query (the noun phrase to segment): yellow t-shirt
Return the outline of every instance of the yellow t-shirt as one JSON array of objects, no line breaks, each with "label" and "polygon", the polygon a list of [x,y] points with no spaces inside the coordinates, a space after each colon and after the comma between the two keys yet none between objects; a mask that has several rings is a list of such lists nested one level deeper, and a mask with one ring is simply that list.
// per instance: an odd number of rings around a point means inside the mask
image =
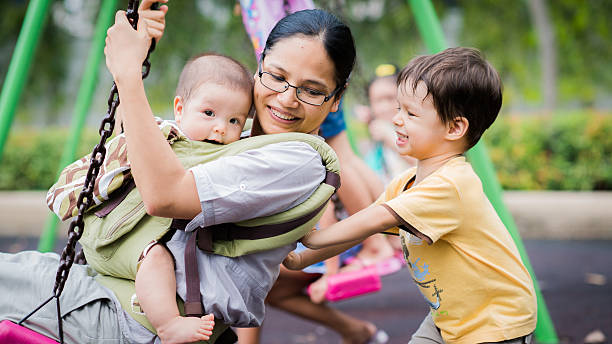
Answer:
[{"label": "yellow t-shirt", "polygon": [[416,185],[411,185],[416,172],[414,168],[393,180],[376,203],[382,204],[405,224],[402,229],[413,227],[433,241],[431,245],[418,237],[396,227],[388,231],[400,234],[403,248],[413,279],[430,307],[434,321],[446,343],[465,343],[469,344],[502,341],[526,335],[534,331],[536,324],[536,300],[532,280],[511,237],[484,193],[480,180],[464,157],[456,157]]}]

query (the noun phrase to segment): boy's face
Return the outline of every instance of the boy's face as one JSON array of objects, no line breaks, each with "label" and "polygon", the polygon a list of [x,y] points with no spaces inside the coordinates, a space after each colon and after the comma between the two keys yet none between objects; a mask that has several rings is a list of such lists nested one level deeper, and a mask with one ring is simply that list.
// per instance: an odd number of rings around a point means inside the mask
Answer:
[{"label": "boy's face", "polygon": [[393,120],[397,136],[396,145],[400,154],[411,156],[419,160],[424,160],[435,156],[444,153],[444,149],[448,130],[448,126],[443,123],[439,117],[431,96],[427,96],[427,88],[423,82],[419,82],[415,91],[413,92],[411,85],[413,81],[409,80],[405,83],[401,84],[397,91],[397,97],[400,107]]},{"label": "boy's face", "polygon": [[239,139],[251,106],[251,94],[245,90],[225,86],[214,83],[205,83],[200,86],[192,93],[187,101],[178,96],[174,100],[174,112],[176,122],[189,139],[200,141],[208,141],[223,144],[231,143]]}]

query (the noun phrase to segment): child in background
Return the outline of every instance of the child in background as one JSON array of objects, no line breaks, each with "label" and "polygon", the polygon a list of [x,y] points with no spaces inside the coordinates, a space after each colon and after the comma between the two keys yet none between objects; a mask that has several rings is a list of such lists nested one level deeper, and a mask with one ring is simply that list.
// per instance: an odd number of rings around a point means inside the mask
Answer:
[{"label": "child in background", "polygon": [[393,119],[397,136],[396,143],[400,154],[417,158],[417,165],[394,179],[374,205],[330,227],[309,233],[302,242],[313,250],[289,255],[284,264],[289,268],[297,269],[334,255],[357,243],[370,235],[382,232],[399,234],[405,257],[414,280],[431,310],[409,343],[530,343],[536,324],[536,300],[532,280],[511,237],[483,192],[482,183],[462,154],[477,143],[483,133],[496,119],[502,103],[501,80],[492,66],[484,60],[479,51],[469,48],[451,48],[437,54],[415,57],[400,73],[397,83],[397,99],[401,107]]},{"label": "child in background", "polygon": [[413,157],[399,155],[394,140],[393,118],[398,108],[396,83],[398,68],[391,64],[380,64],[375,71],[375,76],[370,82],[367,87],[367,92],[369,103],[367,118],[369,132],[374,145],[366,157],[366,161],[378,174],[385,184],[389,183],[392,179],[407,169],[416,165],[416,161]]},{"label": "child in background", "polygon": [[[409,168],[416,166],[416,159],[410,156],[399,154],[395,141],[395,131],[393,125],[393,117],[397,113],[399,106],[397,98],[397,84],[398,68],[391,64],[380,64],[375,71],[375,77],[369,82],[366,90],[370,106],[365,108],[368,113],[366,117],[370,136],[373,142],[371,149],[366,156],[366,161],[377,173],[385,185]],[[402,248],[398,237],[388,236],[388,241],[395,251],[398,259],[401,255]]]}]

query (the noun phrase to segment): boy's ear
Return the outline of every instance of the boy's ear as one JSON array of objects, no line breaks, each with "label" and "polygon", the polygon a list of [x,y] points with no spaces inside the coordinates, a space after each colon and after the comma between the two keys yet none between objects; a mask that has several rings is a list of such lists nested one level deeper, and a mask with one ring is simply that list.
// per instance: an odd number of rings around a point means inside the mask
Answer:
[{"label": "boy's ear", "polygon": [[456,117],[447,124],[447,139],[454,141],[462,139],[467,133],[469,126],[469,122],[467,118],[463,117]]},{"label": "boy's ear", "polygon": [[174,113],[175,121],[180,122],[182,116],[183,106],[183,101],[182,97],[178,96],[175,96],[173,104]]}]

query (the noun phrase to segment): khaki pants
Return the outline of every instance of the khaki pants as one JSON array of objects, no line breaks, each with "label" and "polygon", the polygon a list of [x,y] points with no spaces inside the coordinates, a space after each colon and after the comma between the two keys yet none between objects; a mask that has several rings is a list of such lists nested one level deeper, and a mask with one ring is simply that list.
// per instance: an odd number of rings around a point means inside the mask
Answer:
[{"label": "khaki pants", "polygon": [[[81,343],[104,344],[127,343],[127,339],[122,334],[115,306],[108,294],[94,279],[95,274],[86,266],[74,264],[71,270],[60,299],[63,321],[64,343]],[[0,320],[8,319],[17,322],[42,302],[51,296],[55,280],[56,271],[59,263],[59,255],[52,253],[39,253],[32,250],[15,254],[0,253]],[[58,324],[55,298],[24,322],[25,327],[58,340]]]},{"label": "khaki pants", "polygon": [[[435,325],[432,318],[431,314],[428,314],[412,337],[408,344],[444,344],[442,337],[439,330]],[[529,335],[509,340],[496,343],[511,344],[531,344],[533,335],[529,333]],[[487,342],[482,344],[488,344]]]}]

